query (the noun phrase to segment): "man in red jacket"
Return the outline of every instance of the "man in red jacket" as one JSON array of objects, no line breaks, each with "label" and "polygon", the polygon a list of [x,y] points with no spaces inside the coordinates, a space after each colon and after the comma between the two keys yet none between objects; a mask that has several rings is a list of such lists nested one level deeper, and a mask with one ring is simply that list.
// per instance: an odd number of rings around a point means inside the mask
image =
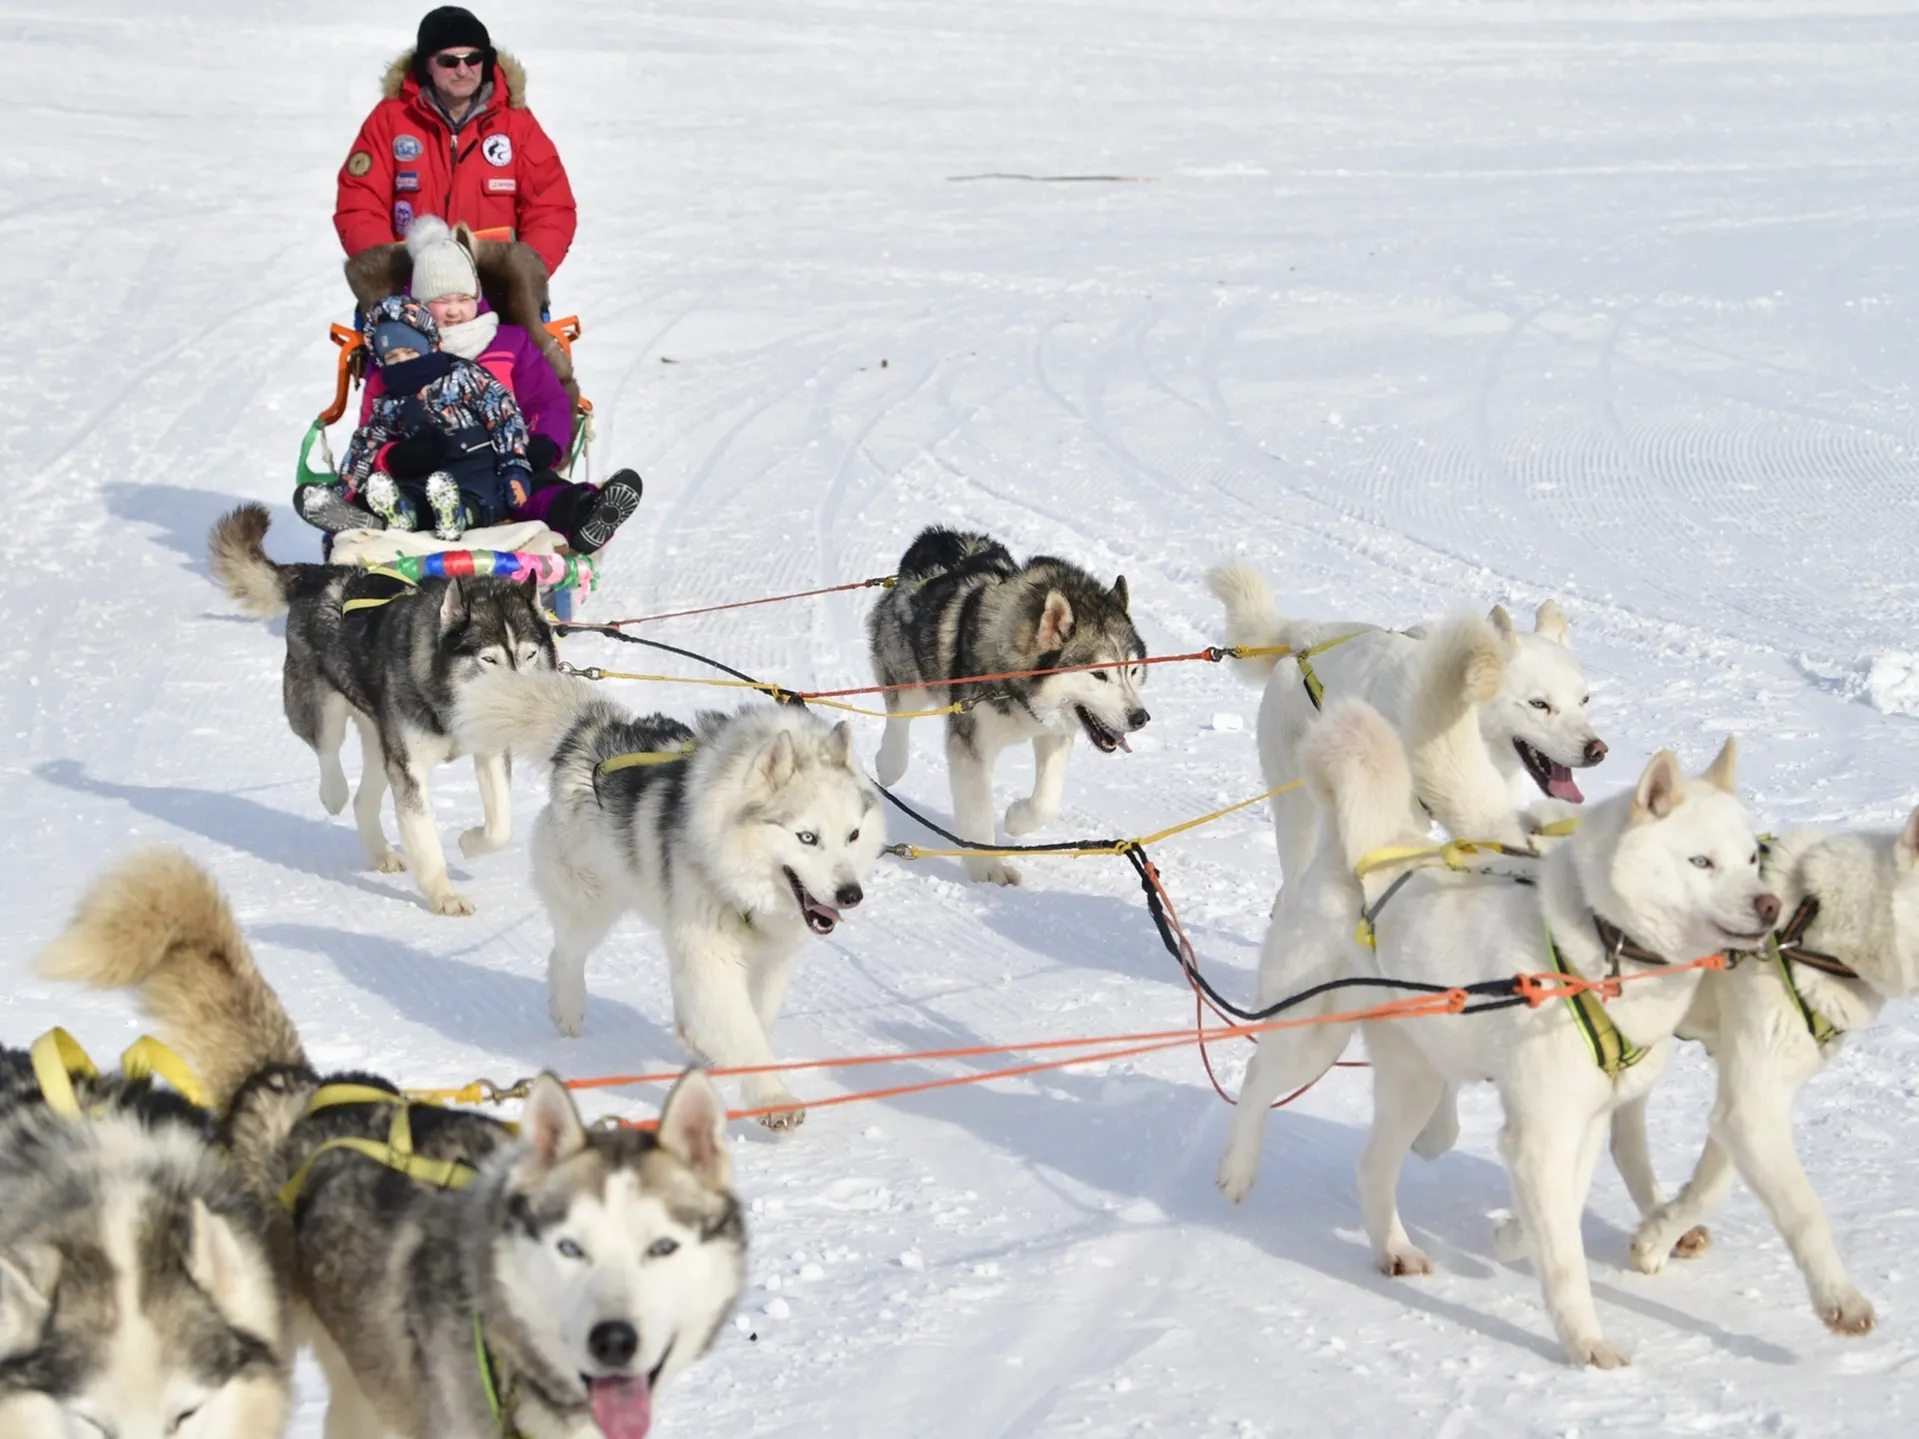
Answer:
[{"label": "man in red jacket", "polygon": [[511,56],[493,49],[485,26],[465,9],[448,5],[431,11],[421,20],[415,48],[394,61],[384,80],[384,98],[365,121],[339,174],[335,225],[349,258],[372,246],[403,240],[416,214],[437,214],[453,225],[463,220],[486,238],[523,240],[540,254],[550,274],[558,269],[576,232],[576,204],[558,152],[525,104],[525,73]]}]

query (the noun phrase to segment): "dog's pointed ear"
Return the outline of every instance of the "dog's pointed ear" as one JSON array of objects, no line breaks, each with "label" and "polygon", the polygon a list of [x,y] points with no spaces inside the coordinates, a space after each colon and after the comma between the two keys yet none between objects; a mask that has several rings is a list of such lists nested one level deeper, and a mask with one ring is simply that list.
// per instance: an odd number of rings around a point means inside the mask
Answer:
[{"label": "dog's pointed ear", "polygon": [[60,1254],[49,1246],[33,1245],[16,1250],[0,1251],[0,1362],[30,1352],[38,1347],[51,1309],[51,1297],[60,1269]]},{"label": "dog's pointed ear", "polygon": [[464,626],[469,620],[469,607],[464,590],[459,579],[451,577],[447,582],[442,601],[440,616],[441,631],[445,633]]},{"label": "dog's pointed ear", "polygon": [[842,721],[834,726],[828,741],[828,752],[830,761],[838,766],[852,768],[853,744],[853,734],[850,722]]},{"label": "dog's pointed ear", "polygon": [[211,1300],[218,1313],[240,1327],[251,1327],[260,1323],[258,1299],[249,1300],[259,1288],[243,1245],[229,1221],[197,1198],[192,1201],[187,1216],[186,1268],[189,1279]]},{"label": "dog's pointed ear", "polygon": [[1488,617],[1495,630],[1508,649],[1516,648],[1516,638],[1513,623],[1510,615],[1503,605],[1495,605],[1489,613]]},{"label": "dog's pointed ear", "polygon": [[530,1142],[535,1162],[543,1168],[549,1168],[583,1149],[587,1141],[587,1134],[571,1095],[562,1082],[550,1072],[544,1072],[532,1083],[521,1120],[521,1132]]},{"label": "dog's pointed ear", "polygon": [[1737,745],[1735,737],[1728,736],[1718,754],[1701,777],[1725,793],[1736,793],[1736,781]]},{"label": "dog's pointed ear", "polygon": [[1130,608],[1129,603],[1130,594],[1128,585],[1124,575],[1118,575],[1115,580],[1110,592],[1114,601],[1122,612],[1129,612]]},{"label": "dog's pointed ear", "polygon": [[685,1071],[670,1092],[659,1120],[658,1135],[661,1146],[690,1167],[715,1188],[725,1188],[730,1182],[732,1170],[730,1150],[726,1137],[727,1112],[721,1096],[703,1068],[693,1067]]},{"label": "dog's pointed ear", "polygon": [[517,583],[517,588],[523,590],[528,603],[538,612],[539,606],[538,600],[539,582],[537,573],[530,568],[524,578]]},{"label": "dog's pointed ear", "polygon": [[1074,616],[1070,603],[1060,591],[1048,591],[1042,610],[1037,636],[1037,650],[1042,654],[1055,652],[1062,648],[1073,632]]},{"label": "dog's pointed ear", "polygon": [[790,731],[782,728],[771,742],[765,745],[758,758],[756,768],[763,783],[771,789],[784,783],[795,772],[797,756]]},{"label": "dog's pointed ear", "polygon": [[1897,840],[1895,849],[1897,862],[1903,871],[1910,873],[1919,871],[1919,806],[1908,817]]},{"label": "dog's pointed ear", "polygon": [[1536,610],[1534,633],[1559,645],[1568,645],[1568,622],[1562,610],[1553,599],[1547,598]]},{"label": "dog's pointed ear", "polygon": [[1637,825],[1666,817],[1685,800],[1685,779],[1677,758],[1671,750],[1661,750],[1654,757],[1640,777],[1634,795],[1630,813],[1630,823]]}]

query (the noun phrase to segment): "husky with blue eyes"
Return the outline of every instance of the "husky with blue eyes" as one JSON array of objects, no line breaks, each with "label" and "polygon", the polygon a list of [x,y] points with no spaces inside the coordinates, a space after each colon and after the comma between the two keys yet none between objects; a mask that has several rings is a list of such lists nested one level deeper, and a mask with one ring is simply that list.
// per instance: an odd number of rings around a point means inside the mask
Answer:
[{"label": "husky with blue eyes", "polygon": [[[43,976],[134,992],[147,1019],[202,1077],[221,1147],[183,1121],[149,1113],[158,1095],[79,1094],[97,1120],[31,1119],[67,1149],[83,1144],[99,1156],[76,1178],[25,1177],[63,1217],[22,1237],[10,1179],[44,1163],[42,1145],[0,1149],[0,1433],[11,1439],[270,1439],[282,1430],[291,1355],[285,1300],[328,1380],[327,1439],[439,1439],[507,1433],[538,1439],[645,1439],[660,1391],[706,1351],[738,1298],[747,1249],[718,1092],[701,1071],[686,1072],[667,1098],[655,1130],[587,1128],[562,1082],[548,1073],[530,1082],[517,1127],[470,1108],[411,1104],[379,1075],[317,1073],[214,882],[180,852],[159,848],[137,855],[94,887],[69,930],[38,958]],[[18,1087],[0,1050],[0,1117]],[[88,1359],[82,1344],[89,1324],[113,1341]]]},{"label": "husky with blue eyes", "polygon": [[[853,761],[850,730],[795,706],[755,705],[732,714],[700,713],[691,727],[664,715],[635,716],[595,694],[589,683],[556,673],[498,673],[463,691],[455,723],[464,743],[476,753],[505,751],[552,766],[550,804],[537,821],[533,844],[534,879],[555,930],[549,966],[549,1012],[562,1034],[578,1035],[585,1017],[585,963],[624,912],[635,909],[659,931],[669,960],[677,1030],[683,1043],[706,1063],[722,1067],[772,1065],[771,1036],[797,956],[809,938],[833,933],[845,910],[858,906],[885,839],[880,797]],[[760,1120],[771,1129],[800,1124],[804,1109],[775,1074],[745,1078],[747,1108],[775,1110]]]}]

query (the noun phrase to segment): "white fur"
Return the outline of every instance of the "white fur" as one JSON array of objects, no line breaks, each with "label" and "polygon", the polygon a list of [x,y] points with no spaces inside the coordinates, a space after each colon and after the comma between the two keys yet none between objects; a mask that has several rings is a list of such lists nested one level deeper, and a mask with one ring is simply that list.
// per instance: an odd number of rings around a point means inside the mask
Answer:
[{"label": "white fur", "polygon": [[[555,928],[548,976],[550,1013],[563,1034],[579,1034],[586,1008],[585,963],[624,912],[634,909],[660,932],[669,959],[677,1032],[689,1049],[716,1068],[773,1064],[770,1037],[800,950],[812,936],[785,872],[790,869],[810,894],[828,902],[841,890],[864,887],[885,840],[878,796],[851,763],[849,729],[790,706],[745,709],[687,760],[686,805],[676,818],[665,813],[658,790],[642,798],[625,835],[598,800],[589,769],[565,767],[555,776],[552,803],[538,816],[532,846],[535,884]],[[598,702],[583,683],[558,674],[506,676],[472,689],[463,702],[460,733],[545,761],[573,721]],[[757,1075],[742,1081],[748,1107],[784,1106],[787,1112],[763,1120],[776,1129],[800,1123],[804,1110],[777,1075]]]},{"label": "white fur", "polygon": [[[1710,953],[1764,930],[1778,911],[1757,873],[1757,844],[1743,808],[1729,791],[1730,747],[1703,779],[1685,780],[1669,753],[1657,756],[1633,791],[1591,808],[1576,835],[1536,864],[1537,885],[1524,886],[1482,876],[1423,870],[1402,887],[1378,918],[1374,971],[1386,977],[1431,983],[1464,983],[1550,968],[1543,941],[1548,927],[1573,972],[1596,979],[1607,969],[1592,917],[1602,914],[1655,952],[1679,959]],[[1487,1014],[1376,1022],[1363,1026],[1375,1071],[1375,1123],[1359,1164],[1360,1206],[1376,1260],[1388,1275],[1421,1274],[1431,1268],[1400,1222],[1393,1193],[1404,1154],[1451,1084],[1487,1079],[1498,1085],[1507,1119],[1500,1139],[1522,1232],[1527,1236],[1555,1327],[1572,1362],[1612,1367],[1626,1360],[1601,1332],[1586,1270],[1578,1222],[1607,1118],[1614,1108],[1643,1094],[1664,1066],[1674,1031],[1697,987],[1697,971],[1630,984],[1607,1010],[1622,1033],[1650,1053],[1613,1083],[1594,1062],[1564,1002]],[[1331,703],[1302,755],[1334,821],[1324,845],[1337,856],[1314,863],[1346,867],[1380,845],[1420,842],[1425,828],[1406,798],[1410,767],[1391,725],[1362,701]],[[1271,1032],[1262,1040],[1262,1094],[1310,1074],[1337,1039],[1316,1029]],[[1242,1195],[1257,1165],[1258,1123],[1238,1122],[1220,1169],[1222,1189]],[[1329,902],[1321,925],[1352,927],[1353,914]],[[1360,888],[1369,903],[1393,876],[1369,875]],[[1335,943],[1320,941],[1331,973],[1342,969]],[[1283,904],[1276,922],[1312,927]]]},{"label": "white fur", "polygon": [[1790,832],[1775,844],[1762,867],[1790,914],[1804,896],[1816,895],[1821,907],[1803,942],[1852,966],[1861,977],[1853,981],[1795,964],[1795,983],[1809,1005],[1844,1032],[1823,1047],[1815,1042],[1768,956],[1749,957],[1732,970],[1705,978],[1681,1031],[1704,1042],[1716,1060],[1718,1087],[1706,1145],[1691,1179],[1676,1198],[1662,1203],[1646,1149],[1643,1101],[1615,1116],[1613,1152],[1645,1217],[1631,1249],[1641,1271],[1656,1274],[1674,1252],[1689,1256],[1704,1251],[1705,1231],[1694,1229],[1716,1211],[1728,1192],[1735,1169],[1764,1204],[1795,1257],[1820,1319],[1839,1334],[1863,1334],[1874,1326],[1873,1306],[1852,1286],[1822,1207],[1796,1155],[1789,1121],[1796,1089],[1826,1066],[1852,1031],[1872,1022],[1887,1001],[1919,992],[1919,809],[1899,834]]},{"label": "white fur", "polygon": [[[1345,697],[1363,698],[1383,715],[1413,750],[1412,769],[1418,792],[1437,821],[1456,838],[1497,838],[1496,828],[1541,794],[1514,744],[1519,739],[1560,765],[1582,768],[1604,753],[1587,717],[1589,688],[1567,638],[1566,618],[1550,599],[1539,607],[1533,634],[1515,633],[1503,609],[1495,609],[1485,622],[1497,638],[1504,670],[1496,693],[1471,701],[1480,745],[1472,748],[1450,740],[1429,752],[1422,746],[1414,703],[1431,638],[1425,627],[1402,633],[1349,621],[1294,621],[1281,617],[1266,581],[1248,565],[1235,562],[1211,570],[1207,582],[1226,607],[1227,642],[1237,647],[1291,646],[1296,652],[1349,634],[1359,636],[1310,658],[1330,701]],[[1268,786],[1279,786],[1301,775],[1299,745],[1317,714],[1303,684],[1297,659],[1287,656],[1237,661],[1242,676],[1265,686],[1256,728],[1261,764]],[[1308,797],[1297,791],[1275,797],[1272,808],[1282,869],[1288,877],[1304,873],[1314,853],[1317,813]],[[1456,621],[1436,629],[1453,643],[1469,643]],[[1471,643],[1487,642],[1483,631]]]}]

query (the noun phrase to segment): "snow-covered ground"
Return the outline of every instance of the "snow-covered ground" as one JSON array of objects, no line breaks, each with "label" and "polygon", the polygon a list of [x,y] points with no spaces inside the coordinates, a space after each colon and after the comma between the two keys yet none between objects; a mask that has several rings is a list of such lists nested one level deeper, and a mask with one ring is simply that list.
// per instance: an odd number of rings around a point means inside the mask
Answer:
[{"label": "snow-covered ground", "polygon": [[[883,575],[920,524],[958,521],[1128,577],[1148,644],[1164,653],[1220,638],[1202,569],[1233,552],[1258,561],[1292,611],[1406,623],[1463,604],[1563,602],[1614,754],[1588,793],[1625,783],[1661,744],[1701,763],[1730,731],[1763,818],[1892,823],[1919,797],[1914,375],[1919,372],[1919,17],[1910,5],[1108,0],[486,4],[571,169],[584,220],[556,296],[587,321],[578,365],[600,417],[602,457],[643,471],[648,500],[608,560],[603,616]],[[277,504],[276,554],[316,553],[285,506],[298,434],[331,386],[326,324],[348,312],[329,220],[333,172],[414,14],[383,4],[42,2],[0,5],[0,69],[13,120],[0,155],[0,253],[10,288],[0,420],[8,541],[0,576],[4,926],[23,962],[95,870],[137,840],[178,842],[217,871],[317,1058],[423,1083],[644,1069],[678,1061],[657,940],[631,925],[594,961],[588,1034],[563,1043],[544,1014],[545,927],[519,846],[461,871],[479,916],[435,919],[406,879],[366,874],[351,827],[319,810],[313,763],[280,719],[277,635],[237,616],[205,576],[203,532],[236,496]],[[1609,1375],[1564,1368],[1528,1268],[1495,1260],[1486,1215],[1506,1202],[1490,1095],[1468,1095],[1459,1151],[1406,1172],[1403,1209],[1439,1273],[1416,1283],[1380,1278],[1360,1237],[1350,1174],[1369,1110],[1365,1074],[1341,1071],[1272,1123],[1262,1184],[1238,1211],[1211,1184],[1228,1117],[1190,1053],[819,1113],[792,1139],[736,1135],[755,1248],[745,1318],[664,1402],[661,1435],[1908,1434],[1918,1422],[1919,1035],[1908,1007],[1860,1038],[1803,1099],[1798,1139],[1881,1330],[1850,1343],[1825,1333],[1764,1213],[1739,1191],[1708,1258],[1649,1281],[1622,1266],[1632,1206],[1604,1166],[1585,1224],[1603,1318],[1636,1365]],[[858,914],[805,957],[776,1044],[794,1058],[1169,1027],[1192,1009],[1120,863],[1034,860],[1019,891],[971,888],[949,862],[885,866]],[[1061,833],[1139,833],[1258,791],[1249,693],[1221,669],[1180,666],[1153,675],[1153,724],[1130,757],[1076,754]],[[1259,810],[1161,846],[1168,884],[1219,983],[1244,994],[1276,871]],[[863,683],[861,595],[662,626],[664,636],[798,686]],[[104,1053],[131,1031],[124,1007],[45,987],[16,966],[0,1009],[10,1041],[62,1021]],[[1711,1082],[1701,1056],[1682,1054],[1655,1103],[1656,1158],[1675,1181],[1695,1154]],[[924,725],[906,793],[948,812],[936,734]],[[435,790],[449,830],[479,807],[465,769]],[[627,685],[627,702],[684,713],[711,692]],[[1111,184],[966,177],[1001,172],[1137,176]],[[631,662],[605,640],[572,640],[572,659]],[[297,1433],[317,1436],[323,1396],[312,1378]]]}]

